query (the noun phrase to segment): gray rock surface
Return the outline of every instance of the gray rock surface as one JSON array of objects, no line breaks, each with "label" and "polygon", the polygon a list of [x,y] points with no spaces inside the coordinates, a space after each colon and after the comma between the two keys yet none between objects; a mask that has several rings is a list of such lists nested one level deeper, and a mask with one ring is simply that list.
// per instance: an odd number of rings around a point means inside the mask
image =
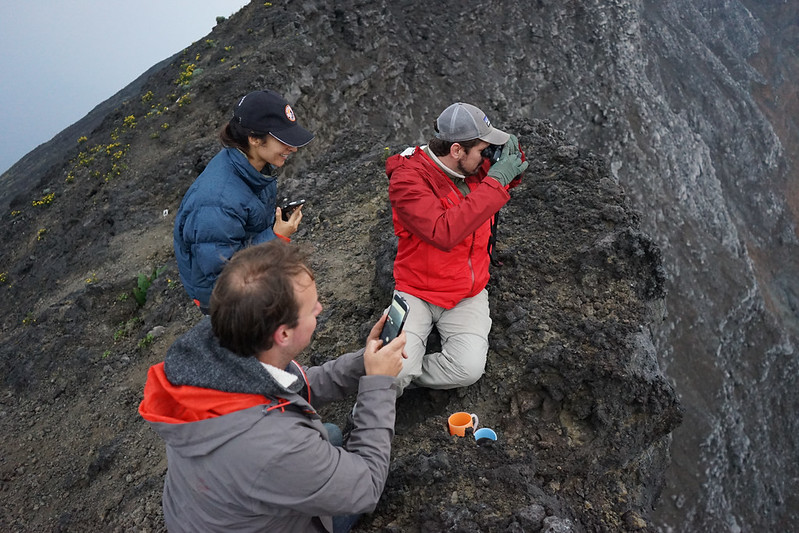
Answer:
[{"label": "gray rock surface", "polygon": [[[182,299],[171,253],[170,223],[184,190],[218,148],[214,133],[225,121],[236,96],[268,85],[284,93],[317,139],[294,159],[281,177],[281,188],[310,198],[302,240],[316,247],[328,307],[315,346],[322,359],[352,346],[354,339],[336,332],[363,329],[383,303],[390,280],[390,242],[380,155],[429,138],[434,116],[454,99],[468,101],[485,109],[496,124],[526,131],[525,146],[542,161],[515,193],[500,231],[506,265],[494,273],[492,369],[481,383],[464,391],[407,398],[403,413],[425,412],[428,418],[400,418],[396,465],[373,527],[466,530],[471,517],[483,517],[486,531],[565,527],[681,531],[787,530],[799,519],[796,493],[797,321],[799,314],[796,162],[799,149],[796,3],[773,0],[554,2],[441,3],[433,17],[427,3],[349,1],[341,2],[252,3],[183,52],[166,61],[3,175],[3,312],[0,360],[5,378],[0,413],[10,429],[3,437],[3,525],[10,529],[156,529],[163,452],[135,414],[145,370],[197,316]],[[446,409],[466,402],[491,415],[530,447],[499,449],[514,497],[504,509],[463,506],[463,488],[441,491],[454,457],[464,454],[488,482],[469,481],[491,495],[493,463],[478,450],[431,436],[428,450],[411,452],[408,443],[433,433]],[[136,286],[137,275],[168,267],[153,282],[143,309],[121,297]],[[404,505],[420,511],[423,523],[386,521]],[[670,442],[673,458],[662,499],[657,500]],[[175,83],[190,64],[197,65],[189,85]],[[165,333],[147,345],[145,334],[160,325]],[[672,387],[685,410],[683,423],[668,437],[680,418]],[[121,150],[123,169],[117,174],[111,156]],[[426,473],[418,480],[407,477],[419,467]],[[33,206],[54,191],[52,203]]]}]

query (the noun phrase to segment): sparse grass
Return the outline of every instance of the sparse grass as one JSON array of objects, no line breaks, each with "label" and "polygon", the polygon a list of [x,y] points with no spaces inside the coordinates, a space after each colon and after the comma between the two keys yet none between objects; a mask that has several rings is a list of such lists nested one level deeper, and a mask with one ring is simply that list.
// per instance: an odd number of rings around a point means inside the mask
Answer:
[{"label": "sparse grass", "polygon": [[178,76],[177,80],[175,80],[175,84],[184,87],[186,87],[190,85],[196,66],[193,62],[189,64],[185,64],[182,69]]},{"label": "sparse grass", "polygon": [[151,345],[155,339],[153,335],[149,333],[138,342],[138,346],[140,349],[144,349]]},{"label": "sparse grass", "polygon": [[120,340],[120,339],[128,337],[132,332],[142,321],[142,319],[138,317],[135,317],[120,323],[117,328],[113,336],[114,343]]},{"label": "sparse grass", "polygon": [[[65,181],[72,184],[78,176],[88,176],[92,178],[102,178],[107,182],[119,175],[129,167],[123,162],[131,145],[120,142],[120,131],[117,126],[110,135],[112,141],[107,144],[96,144],[85,148],[80,151],[75,159],[70,160],[74,167],[68,171]],[[123,130],[128,131],[136,127],[136,120],[134,115],[128,115],[123,120]],[[84,144],[88,139],[84,136],[78,139],[78,144]]]},{"label": "sparse grass", "polygon": [[37,322],[36,321],[36,317],[33,311],[29,311],[23,319],[22,322],[23,325],[28,326],[32,325]]}]

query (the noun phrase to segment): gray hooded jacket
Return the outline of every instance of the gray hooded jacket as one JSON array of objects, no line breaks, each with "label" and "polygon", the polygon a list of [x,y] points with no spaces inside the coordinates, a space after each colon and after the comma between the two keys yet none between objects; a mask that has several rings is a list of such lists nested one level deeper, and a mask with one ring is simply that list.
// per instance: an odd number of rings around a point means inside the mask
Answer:
[{"label": "gray hooded jacket", "polygon": [[[305,368],[293,363],[286,370],[300,378],[288,390],[279,384],[256,358],[238,356],[221,347],[213,334],[208,317],[171,346],[163,364],[151,367],[140,412],[166,443],[168,465],[163,496],[164,519],[170,532],[225,531],[264,531],[275,532],[332,531],[331,516],[372,512],[384,488],[388,471],[395,416],[396,393],[392,376],[364,376],[363,351],[343,355],[321,366]],[[358,391],[354,427],[344,448],[333,446],[314,406],[343,398]],[[265,395],[264,403],[225,414],[198,419],[184,413],[197,411],[197,388],[213,389],[214,398],[235,401],[241,395],[216,392]]]}]

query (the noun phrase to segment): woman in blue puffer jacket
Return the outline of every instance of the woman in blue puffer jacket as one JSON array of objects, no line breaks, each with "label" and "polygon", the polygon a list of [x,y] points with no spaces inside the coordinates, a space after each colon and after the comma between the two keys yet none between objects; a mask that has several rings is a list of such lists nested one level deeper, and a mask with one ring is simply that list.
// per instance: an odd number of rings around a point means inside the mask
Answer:
[{"label": "woman in blue puffer jacket", "polygon": [[210,296],[217,277],[225,263],[235,252],[247,246],[265,242],[277,237],[287,240],[297,230],[302,217],[301,208],[296,209],[287,220],[283,220],[280,207],[276,205],[277,186],[273,171],[284,165],[288,157],[313,139],[313,134],[300,126],[290,105],[273,90],[251,92],[240,99],[234,109],[233,116],[220,135],[224,148],[211,161],[186,192],[177,214],[173,235],[174,247],[181,280],[186,291],[204,313],[208,314]]}]

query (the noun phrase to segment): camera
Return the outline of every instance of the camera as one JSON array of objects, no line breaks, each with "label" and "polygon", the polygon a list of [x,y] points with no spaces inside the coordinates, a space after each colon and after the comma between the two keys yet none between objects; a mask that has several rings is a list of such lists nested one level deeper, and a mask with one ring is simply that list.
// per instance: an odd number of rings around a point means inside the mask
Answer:
[{"label": "camera", "polygon": [[280,205],[282,214],[282,218],[284,221],[288,221],[292,213],[300,206],[304,204],[306,200],[304,199],[292,201],[289,201],[288,198],[283,198],[283,199]]},{"label": "camera", "polygon": [[492,144],[482,150],[481,155],[485,158],[489,160],[491,164],[495,163],[500,159],[502,150],[502,145],[494,145]]}]

